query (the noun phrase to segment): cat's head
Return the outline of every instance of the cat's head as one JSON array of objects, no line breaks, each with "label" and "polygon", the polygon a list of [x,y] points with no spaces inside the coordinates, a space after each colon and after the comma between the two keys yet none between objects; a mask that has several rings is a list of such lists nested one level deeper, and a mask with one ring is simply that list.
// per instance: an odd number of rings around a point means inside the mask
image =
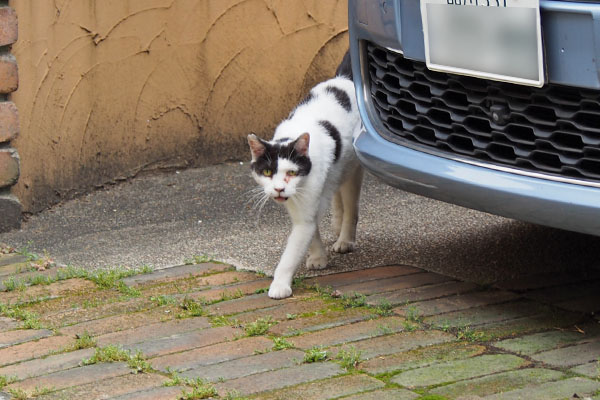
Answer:
[{"label": "cat's head", "polygon": [[308,156],[310,137],[309,133],[304,133],[295,140],[287,139],[281,139],[274,141],[266,141],[257,137],[253,133],[247,137],[252,156],[251,168],[253,176],[257,183],[262,186],[266,195],[282,203],[298,193],[303,181],[311,169],[311,162]]}]

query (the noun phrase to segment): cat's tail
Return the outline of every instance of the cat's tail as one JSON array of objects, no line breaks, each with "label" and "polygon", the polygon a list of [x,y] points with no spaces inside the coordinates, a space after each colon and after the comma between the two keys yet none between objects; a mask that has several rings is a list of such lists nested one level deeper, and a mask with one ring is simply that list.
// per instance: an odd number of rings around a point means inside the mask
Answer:
[{"label": "cat's tail", "polygon": [[351,63],[351,59],[349,50],[347,50],[341,62],[336,70],[336,76],[342,76],[347,78],[351,80],[353,80],[352,68]]}]

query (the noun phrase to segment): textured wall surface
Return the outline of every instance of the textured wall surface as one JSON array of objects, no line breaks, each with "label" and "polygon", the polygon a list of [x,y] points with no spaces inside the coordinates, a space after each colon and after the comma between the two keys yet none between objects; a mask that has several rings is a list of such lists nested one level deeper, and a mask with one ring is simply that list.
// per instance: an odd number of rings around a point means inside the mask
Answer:
[{"label": "textured wall surface", "polygon": [[21,133],[15,143],[21,157],[21,175],[15,191],[27,211],[37,211],[64,198],[105,183],[127,178],[145,169],[209,164],[230,159],[247,158],[245,136],[251,131],[268,137],[276,125],[313,84],[332,75],[347,46],[347,5],[345,0],[51,0],[19,1],[10,1],[20,18],[19,42],[13,47],[20,69],[20,87],[14,96],[21,118]]},{"label": "textured wall surface", "polygon": [[9,100],[10,94],[19,88],[18,69],[15,58],[10,54],[12,46],[18,38],[18,20],[14,9],[6,6],[6,2],[0,1],[0,232],[11,230],[20,226],[21,218],[21,205],[16,197],[12,193],[12,186],[18,181],[20,173],[19,158],[17,151],[13,148],[14,140],[19,133],[19,119],[17,109],[14,103]]}]

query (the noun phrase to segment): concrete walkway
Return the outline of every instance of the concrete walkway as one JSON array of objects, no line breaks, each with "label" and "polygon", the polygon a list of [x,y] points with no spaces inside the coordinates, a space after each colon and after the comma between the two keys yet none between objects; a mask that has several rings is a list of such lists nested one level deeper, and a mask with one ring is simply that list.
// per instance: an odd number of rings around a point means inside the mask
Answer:
[{"label": "concrete walkway", "polygon": [[276,302],[265,295],[270,279],[252,272],[237,271],[226,264],[206,262],[153,271],[117,269],[91,272],[85,269],[56,267],[51,259],[2,248],[0,258],[0,362],[0,399],[14,398],[65,399],[329,399],[376,400],[395,399],[600,399],[600,324],[594,313],[600,311],[599,274],[595,272],[539,275],[483,287],[410,266],[394,265],[295,281],[294,297]]}]

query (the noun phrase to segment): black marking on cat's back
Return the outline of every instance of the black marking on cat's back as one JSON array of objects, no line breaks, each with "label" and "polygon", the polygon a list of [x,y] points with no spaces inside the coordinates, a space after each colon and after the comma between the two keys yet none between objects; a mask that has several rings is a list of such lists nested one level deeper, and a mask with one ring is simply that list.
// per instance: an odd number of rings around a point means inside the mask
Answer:
[{"label": "black marking on cat's back", "polygon": [[326,131],[329,136],[334,140],[335,144],[334,158],[334,162],[337,162],[341,153],[342,148],[341,137],[339,130],[330,122],[322,119],[319,123]]},{"label": "black marking on cat's back", "polygon": [[351,100],[347,93],[343,90],[331,85],[325,88],[325,91],[329,94],[333,94],[339,104],[348,112],[350,112],[352,108]]}]

